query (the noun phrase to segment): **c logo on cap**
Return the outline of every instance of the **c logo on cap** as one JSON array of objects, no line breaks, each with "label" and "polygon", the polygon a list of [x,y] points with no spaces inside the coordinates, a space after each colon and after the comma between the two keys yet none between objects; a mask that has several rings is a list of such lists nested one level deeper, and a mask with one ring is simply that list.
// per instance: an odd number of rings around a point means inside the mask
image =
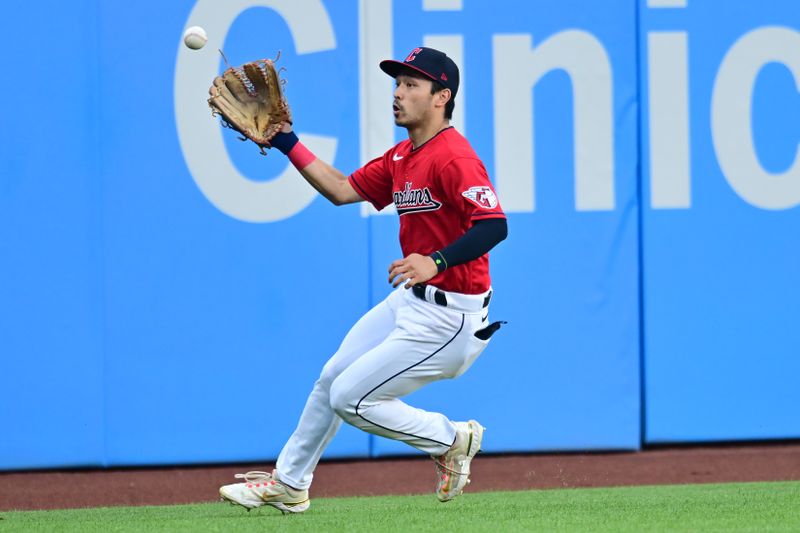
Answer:
[{"label": "c logo on cap", "polygon": [[418,54],[423,50],[420,48],[415,48],[407,57],[404,62],[409,63],[407,62],[412,62],[415,58],[417,54]]}]

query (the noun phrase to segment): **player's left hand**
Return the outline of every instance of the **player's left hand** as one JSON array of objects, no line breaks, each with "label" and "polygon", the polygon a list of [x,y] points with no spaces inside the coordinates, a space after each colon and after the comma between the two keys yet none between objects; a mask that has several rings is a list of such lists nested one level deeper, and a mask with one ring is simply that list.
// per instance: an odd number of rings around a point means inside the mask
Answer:
[{"label": "player's left hand", "polygon": [[434,277],[438,274],[438,268],[432,258],[428,256],[424,256],[416,253],[412,253],[403,259],[395,260],[389,267],[389,282],[395,287],[406,281],[405,288],[408,289],[417,284],[426,282]]}]

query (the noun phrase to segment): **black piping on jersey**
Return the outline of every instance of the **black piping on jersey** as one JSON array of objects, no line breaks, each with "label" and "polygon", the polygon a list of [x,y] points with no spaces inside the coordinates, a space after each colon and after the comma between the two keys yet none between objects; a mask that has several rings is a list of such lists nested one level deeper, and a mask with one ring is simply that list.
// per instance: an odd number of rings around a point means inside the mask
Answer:
[{"label": "black piping on jersey", "polygon": [[366,193],[362,187],[358,182],[355,177],[356,176],[351,176],[352,181],[358,189],[357,193],[358,192],[364,199],[368,201],[377,208],[377,203]]},{"label": "black piping on jersey", "polygon": [[463,329],[465,321],[465,316],[462,312],[462,321],[458,330],[451,339],[431,354],[418,362],[404,369],[388,378],[368,392],[359,400],[356,406],[356,415],[365,421],[375,426],[391,432],[416,438],[430,441],[448,447],[452,446],[452,444],[443,443],[435,440],[391,429],[380,425],[364,417],[359,411],[360,406],[364,399],[382,386],[403,373],[427,361],[446,347],[460,334]]},{"label": "black piping on jersey", "polygon": [[473,219],[481,217],[491,216],[502,215],[502,218],[505,218],[505,215],[503,211],[483,211],[481,212],[476,212],[470,217]]},{"label": "black piping on jersey", "polygon": [[423,143],[416,147],[412,147],[411,151],[409,152],[414,152],[419,150],[420,149],[432,140],[442,133],[454,127],[455,126],[449,126],[445,128],[444,128],[435,134],[429,139]]}]

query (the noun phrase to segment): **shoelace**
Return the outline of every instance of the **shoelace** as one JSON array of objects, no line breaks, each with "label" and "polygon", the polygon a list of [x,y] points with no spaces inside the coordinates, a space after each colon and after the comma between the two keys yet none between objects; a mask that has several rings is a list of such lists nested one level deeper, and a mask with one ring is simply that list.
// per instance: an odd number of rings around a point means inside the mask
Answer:
[{"label": "shoelace", "polygon": [[460,475],[464,475],[464,473],[453,469],[447,466],[444,461],[443,456],[438,457],[434,457],[435,463],[439,469],[455,474]]},{"label": "shoelace", "polygon": [[235,479],[243,479],[249,483],[258,483],[263,482],[270,481],[273,477],[271,473],[260,471],[251,471],[244,474],[235,474]]}]

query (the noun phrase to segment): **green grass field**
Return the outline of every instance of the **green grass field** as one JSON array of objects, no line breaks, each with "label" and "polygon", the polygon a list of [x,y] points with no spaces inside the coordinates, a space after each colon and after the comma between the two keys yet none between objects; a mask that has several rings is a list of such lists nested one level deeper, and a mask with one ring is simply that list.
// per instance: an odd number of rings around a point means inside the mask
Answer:
[{"label": "green grass field", "polygon": [[385,531],[490,531],[496,533],[511,531],[579,531],[638,532],[642,531],[755,532],[800,531],[800,482],[761,483],[548,490],[512,492],[468,493],[447,504],[440,504],[433,495],[390,497],[316,499],[306,514],[285,516],[270,507],[249,511],[221,503],[175,506],[102,508],[52,511],[0,512],[0,532],[13,531],[147,532],[246,531],[378,532]]}]

